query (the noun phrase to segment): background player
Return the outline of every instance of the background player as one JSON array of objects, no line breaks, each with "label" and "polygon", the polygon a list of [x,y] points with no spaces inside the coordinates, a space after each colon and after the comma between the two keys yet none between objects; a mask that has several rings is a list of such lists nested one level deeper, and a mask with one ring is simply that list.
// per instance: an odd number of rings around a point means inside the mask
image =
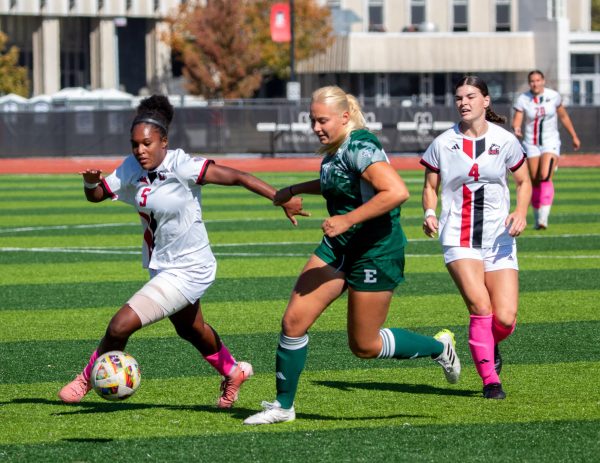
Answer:
[{"label": "background player", "polygon": [[296,194],[321,194],[325,197],[330,217],[322,223],[324,237],[302,271],[294,287],[282,321],[282,328],[276,353],[276,401],[263,403],[264,410],[246,419],[244,424],[257,425],[295,420],[294,400],[300,375],[304,367],[308,345],[308,330],[324,310],[347,289],[348,293],[348,317],[347,324],[349,344],[354,355],[361,358],[388,358],[409,359],[419,357],[431,357],[442,365],[449,383],[458,382],[460,372],[460,362],[454,350],[454,336],[449,330],[442,330],[433,338],[398,328],[381,329],[387,317],[394,289],[403,280],[405,236],[400,225],[399,206],[408,199],[409,193],[403,181],[390,164],[377,138],[365,128],[365,120],[356,99],[338,87],[331,86],[319,89],[313,93],[310,111],[312,126],[322,145],[320,152],[324,155],[319,179],[289,186],[277,191],[274,204],[285,204]]},{"label": "background player", "polygon": [[[537,69],[528,73],[528,81],[530,90],[520,95],[514,106],[515,113],[511,124],[516,137],[523,138],[523,145],[526,151],[530,174],[533,185],[532,198],[531,202],[534,214],[534,229],[546,229],[548,225],[548,219],[554,196],[554,189],[552,178],[558,163],[561,142],[557,122],[557,117],[572,137],[574,151],[580,149],[580,143],[570,118],[562,102],[560,94],[552,89],[545,88],[545,81],[543,73]],[[522,123],[525,118],[525,133],[522,132]]]},{"label": "background player", "polygon": [[[117,199],[133,206],[140,216],[143,228],[143,266],[149,270],[151,280],[129,299],[112,318],[104,336],[81,374],[59,391],[59,397],[66,403],[78,403],[91,389],[89,377],[94,362],[99,355],[112,350],[124,350],[130,336],[140,328],[167,317],[173,324],[178,335],[191,343],[224,378],[221,384],[222,392],[217,404],[220,408],[229,408],[237,398],[239,388],[253,373],[250,363],[236,361],[213,328],[204,321],[199,300],[215,279],[216,262],[211,250],[202,216],[201,189],[203,184],[239,185],[270,200],[274,198],[276,189],[252,175],[230,168],[216,165],[213,161],[202,158],[192,158],[181,149],[168,150],[168,127],[173,116],[173,108],[166,97],[156,95],[141,101],[131,127],[132,154],[108,177],[103,178],[100,170],[88,169],[82,172],[86,198],[92,202],[99,202],[108,198]],[[301,209],[301,199],[294,199],[282,205],[286,214],[295,226],[294,214],[307,215]]]},{"label": "background player", "polygon": [[[421,162],[426,168],[422,202],[425,213],[423,230],[431,238],[439,231],[445,263],[470,312],[469,345],[476,368],[483,381],[483,397],[493,399],[504,399],[505,395],[498,375],[502,365],[497,344],[513,332],[516,322],[518,299],[518,266],[515,239],[525,228],[527,208],[531,195],[531,185],[523,151],[517,139],[510,133],[497,125],[486,122],[505,122],[491,110],[488,88],[484,81],[476,76],[466,76],[455,86],[455,102],[462,121],[437,137],[424,154]],[[510,202],[507,181],[507,168],[511,171],[516,182],[517,202],[514,212],[509,213]],[[439,223],[435,214],[440,186],[442,193],[442,208]]]}]

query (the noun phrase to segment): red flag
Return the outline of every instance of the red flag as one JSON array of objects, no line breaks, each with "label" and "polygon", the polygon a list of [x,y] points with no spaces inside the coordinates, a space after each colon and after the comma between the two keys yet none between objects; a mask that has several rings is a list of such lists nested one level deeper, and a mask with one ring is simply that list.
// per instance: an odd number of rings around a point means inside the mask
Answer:
[{"label": "red flag", "polygon": [[272,5],[271,12],[270,21],[271,37],[274,42],[287,42],[291,41],[290,14],[290,10],[289,3],[277,3]]}]

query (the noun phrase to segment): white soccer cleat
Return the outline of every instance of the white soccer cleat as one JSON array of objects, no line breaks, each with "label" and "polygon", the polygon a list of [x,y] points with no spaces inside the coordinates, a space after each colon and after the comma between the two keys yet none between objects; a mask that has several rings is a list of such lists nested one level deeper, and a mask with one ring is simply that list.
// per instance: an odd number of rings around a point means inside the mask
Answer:
[{"label": "white soccer cleat", "polygon": [[264,410],[249,417],[244,420],[243,424],[248,425],[253,425],[272,424],[291,421],[295,420],[295,411],[293,406],[289,409],[281,408],[280,404],[277,400],[272,403],[264,401],[261,404]]},{"label": "white soccer cleat", "polygon": [[459,358],[455,350],[455,342],[454,335],[449,329],[444,329],[437,333],[434,338],[444,344],[444,351],[436,358],[433,359],[440,364],[444,370],[444,373],[447,381],[452,384],[456,384],[459,379],[461,371],[461,366]]}]

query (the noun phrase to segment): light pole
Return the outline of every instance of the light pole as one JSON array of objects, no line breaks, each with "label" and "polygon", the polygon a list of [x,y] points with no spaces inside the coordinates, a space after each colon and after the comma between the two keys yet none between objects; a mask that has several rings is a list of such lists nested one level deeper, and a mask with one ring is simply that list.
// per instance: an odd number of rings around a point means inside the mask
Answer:
[{"label": "light pole", "polygon": [[295,21],[294,8],[294,0],[289,0],[290,14],[290,81],[293,82],[295,81],[295,44],[294,25]]}]

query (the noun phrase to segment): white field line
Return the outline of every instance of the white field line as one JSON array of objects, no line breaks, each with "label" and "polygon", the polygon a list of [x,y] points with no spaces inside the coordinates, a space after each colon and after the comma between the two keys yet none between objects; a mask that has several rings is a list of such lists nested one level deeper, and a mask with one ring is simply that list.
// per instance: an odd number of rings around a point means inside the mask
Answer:
[{"label": "white field line", "polygon": [[[0,252],[39,252],[62,253],[99,254],[122,255],[140,255],[142,251],[136,250],[131,250],[131,247],[81,248],[40,247],[32,248],[0,247]],[[310,253],[272,253],[268,252],[262,253],[258,252],[254,253],[250,252],[214,252],[214,256],[243,257],[308,257]],[[526,255],[525,258],[549,259],[600,259],[600,254],[598,255]],[[424,258],[437,257],[441,258],[441,253],[435,254],[405,254],[409,258]],[[229,245],[218,245],[212,247],[242,246],[237,244],[231,244]],[[308,244],[307,243],[292,243],[277,243],[280,244]],[[265,243],[258,243],[258,245],[265,245]]]}]

